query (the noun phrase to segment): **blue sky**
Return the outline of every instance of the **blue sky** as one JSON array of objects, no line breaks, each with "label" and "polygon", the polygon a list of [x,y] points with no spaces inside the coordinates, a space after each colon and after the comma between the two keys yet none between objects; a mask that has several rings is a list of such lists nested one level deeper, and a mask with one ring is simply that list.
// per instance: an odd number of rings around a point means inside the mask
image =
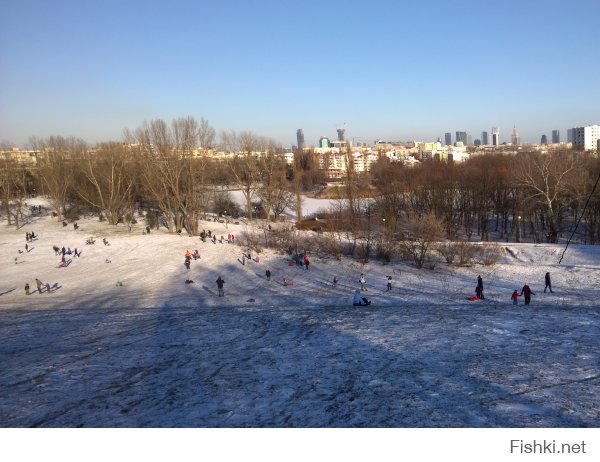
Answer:
[{"label": "blue sky", "polygon": [[502,141],[508,141],[514,123],[524,141],[539,142],[540,136],[558,127],[564,141],[567,128],[600,122],[600,27],[600,0],[440,1],[286,1],[126,1],[8,0],[0,3],[0,139],[25,147],[30,136],[76,136],[92,142],[121,139],[124,128],[134,129],[146,120],[190,116],[206,118],[218,130],[246,130],[274,138],[287,146],[295,143],[296,129],[303,128],[308,145],[316,144],[321,135],[335,137],[335,128],[344,124],[348,139],[434,140],[445,132],[466,131],[478,139],[482,130],[500,127]]}]

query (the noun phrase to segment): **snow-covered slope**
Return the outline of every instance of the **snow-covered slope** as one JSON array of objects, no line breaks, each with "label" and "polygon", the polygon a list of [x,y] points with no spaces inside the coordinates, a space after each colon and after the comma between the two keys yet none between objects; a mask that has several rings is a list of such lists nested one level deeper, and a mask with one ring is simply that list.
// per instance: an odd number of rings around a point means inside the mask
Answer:
[{"label": "snow-covered slope", "polygon": [[[548,245],[506,244],[509,251],[497,265],[454,269],[440,264],[433,272],[397,262],[385,266],[375,260],[365,265],[351,259],[320,258],[307,249],[311,263],[309,271],[289,264],[288,256],[276,250],[267,250],[242,266],[242,248],[225,241],[228,233],[240,234],[245,226],[204,221],[201,226],[225,238],[223,243],[202,242],[196,237],[170,235],[159,230],[143,236],[141,224],[130,232],[121,225],[116,228],[94,220],[81,220],[79,231],[44,217],[35,217],[18,231],[2,222],[0,230],[0,388],[0,425],[5,426],[275,426],[311,426],[476,427],[485,426],[579,427],[600,425],[599,247],[570,246],[561,265],[557,264],[564,247]],[[370,307],[352,307],[352,296],[361,272],[366,275]],[[512,306],[509,295],[527,282],[535,293],[531,306]],[[65,268],[57,268],[61,258],[54,255],[53,244],[83,251]],[[470,302],[478,273],[483,277],[486,301]],[[201,258],[184,268],[184,253],[198,248]],[[50,292],[36,293],[35,277],[56,287]],[[217,297],[215,281],[220,274],[225,280],[225,298]],[[552,274],[554,293],[543,293],[545,272]],[[39,236],[25,252],[25,233],[32,231]],[[393,276],[393,291],[386,292],[386,276]],[[28,282],[34,294],[26,296],[22,287]],[[94,245],[84,244],[89,235],[97,237]],[[267,268],[274,274],[269,282],[264,275]],[[336,288],[331,283],[334,276],[340,280]],[[294,285],[283,285],[284,277]]]}]

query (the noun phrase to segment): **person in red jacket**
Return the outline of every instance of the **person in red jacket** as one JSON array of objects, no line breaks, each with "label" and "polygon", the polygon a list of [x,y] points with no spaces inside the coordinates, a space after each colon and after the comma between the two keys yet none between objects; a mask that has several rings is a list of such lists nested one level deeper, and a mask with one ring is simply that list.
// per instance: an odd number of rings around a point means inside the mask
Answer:
[{"label": "person in red jacket", "polygon": [[517,290],[514,290],[514,291],[511,296],[512,302],[513,300],[513,305],[518,305],[518,299],[519,295]]},{"label": "person in red jacket", "polygon": [[531,300],[531,295],[535,295],[535,294],[530,288],[527,284],[525,284],[522,289],[520,295],[524,295],[525,305],[529,305],[529,304]]}]

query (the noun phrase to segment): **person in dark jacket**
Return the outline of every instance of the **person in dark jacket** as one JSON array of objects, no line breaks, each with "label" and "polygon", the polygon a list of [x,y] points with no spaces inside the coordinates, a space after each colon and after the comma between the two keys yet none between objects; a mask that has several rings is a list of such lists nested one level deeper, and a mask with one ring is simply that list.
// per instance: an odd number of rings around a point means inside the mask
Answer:
[{"label": "person in dark jacket", "polygon": [[223,280],[221,276],[220,275],[216,281],[216,282],[218,290],[218,296],[220,297],[224,297],[224,293],[223,286],[225,281]]},{"label": "person in dark jacket", "polygon": [[482,277],[479,275],[478,274],[477,281],[477,287],[476,291],[478,298],[482,299],[486,299],[485,298],[483,294],[483,284]]},{"label": "person in dark jacket", "polygon": [[267,281],[270,281],[271,275],[271,273],[269,269],[267,269],[265,273]]},{"label": "person in dark jacket", "polygon": [[548,271],[545,275],[545,283],[544,294],[548,288],[552,294],[553,292],[551,284],[551,279],[550,274]]},{"label": "person in dark jacket", "polygon": [[529,305],[531,300],[531,295],[535,295],[535,294],[526,283],[522,289],[520,295],[524,296],[525,304],[525,305]]}]

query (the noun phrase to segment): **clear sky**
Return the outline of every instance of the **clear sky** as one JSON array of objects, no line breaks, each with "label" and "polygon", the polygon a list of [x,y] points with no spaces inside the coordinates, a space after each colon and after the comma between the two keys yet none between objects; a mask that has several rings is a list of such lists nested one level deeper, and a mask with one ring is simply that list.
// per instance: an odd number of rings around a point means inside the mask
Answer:
[{"label": "clear sky", "polygon": [[345,125],[347,139],[433,140],[447,132],[466,131],[479,139],[481,131],[500,126],[502,141],[508,141],[514,123],[524,141],[535,142],[558,127],[565,141],[567,128],[600,122],[600,0],[526,0],[468,1],[417,0],[223,1],[4,0],[0,2],[0,139],[25,147],[30,136],[76,136],[91,142],[121,139],[124,128],[134,129],[146,120],[192,116],[205,118],[218,130],[246,130],[275,139],[288,146],[296,143],[296,129],[303,128],[307,145],[315,145],[322,134],[334,138],[336,128]]}]

